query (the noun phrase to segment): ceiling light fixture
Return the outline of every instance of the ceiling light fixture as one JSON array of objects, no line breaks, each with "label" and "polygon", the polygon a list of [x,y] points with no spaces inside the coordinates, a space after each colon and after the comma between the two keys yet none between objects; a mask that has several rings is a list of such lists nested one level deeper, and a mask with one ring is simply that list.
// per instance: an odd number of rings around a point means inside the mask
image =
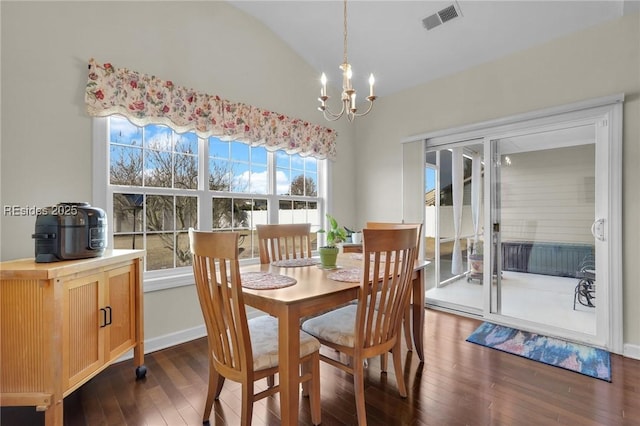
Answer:
[{"label": "ceiling light fixture", "polygon": [[342,92],[341,96],[342,104],[341,112],[337,113],[330,111],[325,102],[329,99],[326,88],[327,80],[325,73],[322,73],[321,80],[321,96],[319,97],[320,105],[318,109],[323,112],[325,118],[329,121],[334,121],[346,114],[347,119],[351,122],[356,118],[368,114],[371,110],[376,97],[373,90],[375,80],[372,73],[369,78],[369,96],[366,98],[369,103],[366,111],[362,113],[357,113],[356,102],[356,92],[351,83],[352,74],[352,70],[347,58],[347,0],[344,0],[344,53],[343,62],[340,66],[343,75]]}]

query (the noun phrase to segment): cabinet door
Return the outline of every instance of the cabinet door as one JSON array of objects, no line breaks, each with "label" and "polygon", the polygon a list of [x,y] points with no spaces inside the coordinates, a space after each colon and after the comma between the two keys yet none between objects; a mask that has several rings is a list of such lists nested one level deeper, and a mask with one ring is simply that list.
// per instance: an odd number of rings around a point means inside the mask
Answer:
[{"label": "cabinet door", "polygon": [[63,388],[68,391],[80,383],[104,364],[105,360],[104,340],[103,336],[106,314],[100,307],[104,306],[103,287],[104,274],[94,274],[67,281],[64,286],[63,299],[63,360]]},{"label": "cabinet door", "polygon": [[106,329],[106,342],[108,360],[112,360],[120,356],[125,352],[135,346],[136,339],[135,330],[135,288],[136,278],[134,265],[127,266],[107,271],[107,286],[106,290],[107,294],[107,307],[110,323]]},{"label": "cabinet door", "polygon": [[44,393],[50,392],[53,387],[50,371],[54,368],[60,368],[53,358],[55,348],[59,354],[59,346],[53,348],[54,342],[59,344],[62,328],[53,326],[55,322],[54,313],[60,308],[51,304],[54,295],[52,282],[47,280],[18,279],[3,279],[0,283],[0,361],[0,399],[5,402],[8,394],[24,392],[25,390]]}]

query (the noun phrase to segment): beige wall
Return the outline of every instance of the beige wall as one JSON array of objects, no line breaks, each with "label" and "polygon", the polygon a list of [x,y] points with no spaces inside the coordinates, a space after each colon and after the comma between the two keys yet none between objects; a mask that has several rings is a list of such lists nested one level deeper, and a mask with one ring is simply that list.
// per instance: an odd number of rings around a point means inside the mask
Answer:
[{"label": "beige wall", "polygon": [[[1,1],[1,84],[2,96],[1,205],[46,206],[62,201],[92,201],[92,121],[84,109],[84,89],[87,78],[87,63],[90,58],[171,80],[177,84],[326,125],[316,109],[319,80],[318,74],[260,23],[224,2],[15,2]],[[149,339],[200,325],[202,321],[193,286],[150,293],[145,296],[145,337]],[[333,213],[344,223],[355,223],[354,183],[351,178],[354,153],[353,128],[344,122],[331,123],[338,132],[338,159],[332,166],[333,194]],[[5,260],[34,256],[34,245],[31,235],[34,231],[35,218],[1,216],[1,259]]]},{"label": "beige wall", "polygon": [[[91,119],[86,115],[83,100],[88,58],[171,79],[174,83],[320,123],[316,108],[318,74],[258,22],[223,2],[1,2],[1,80],[2,108],[0,189],[2,205],[43,206],[64,200],[91,200]],[[339,132],[338,159],[331,167],[331,212],[343,223],[361,227],[367,220],[401,220],[402,153],[399,142],[408,136],[621,92],[626,94],[624,122],[624,212],[625,342],[640,345],[640,287],[636,284],[634,267],[640,260],[640,201],[638,161],[640,157],[640,22],[637,14],[475,68],[377,101],[373,112],[355,123],[355,128],[342,121],[331,124]],[[146,338],[152,338],[202,324],[193,286],[146,294],[145,301]],[[0,258],[4,260],[33,256],[33,217],[1,217],[0,222]]]},{"label": "beige wall", "polygon": [[380,100],[371,114],[357,123],[357,182],[358,222],[363,223],[369,220],[401,220],[401,196],[402,158],[401,141],[415,135],[614,94],[625,93],[623,145],[623,216],[624,342],[640,346],[640,295],[636,266],[640,261],[640,189],[640,167],[640,15],[634,14],[471,69]]}]

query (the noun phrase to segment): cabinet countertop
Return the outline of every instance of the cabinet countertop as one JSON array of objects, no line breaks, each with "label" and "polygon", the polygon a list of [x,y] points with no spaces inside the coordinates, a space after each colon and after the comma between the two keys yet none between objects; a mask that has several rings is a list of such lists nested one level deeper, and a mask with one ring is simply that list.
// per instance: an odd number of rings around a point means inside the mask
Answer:
[{"label": "cabinet countertop", "polygon": [[34,258],[29,258],[12,260],[0,263],[0,279],[7,279],[17,278],[24,279],[50,279],[66,275],[73,273],[75,269],[84,270],[91,268],[98,268],[107,264],[111,264],[116,259],[124,261],[145,256],[145,250],[133,250],[111,249],[105,251],[103,255],[99,257],[43,263],[36,263]]}]

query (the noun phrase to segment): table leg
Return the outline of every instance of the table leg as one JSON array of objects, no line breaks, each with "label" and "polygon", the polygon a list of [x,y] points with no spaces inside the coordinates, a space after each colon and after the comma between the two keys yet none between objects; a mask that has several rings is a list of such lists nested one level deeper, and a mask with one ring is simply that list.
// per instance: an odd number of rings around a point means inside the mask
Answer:
[{"label": "table leg", "polygon": [[425,269],[421,269],[415,272],[417,274],[413,281],[412,308],[411,306],[413,325],[412,329],[414,345],[417,353],[421,362],[424,362],[423,334],[424,330],[425,302],[424,270]]},{"label": "table leg", "polygon": [[64,422],[63,405],[62,398],[58,398],[54,396],[54,403],[52,404],[44,410],[44,422],[45,426],[63,426]]},{"label": "table leg", "polygon": [[299,325],[300,316],[295,313],[291,307],[286,307],[279,317],[279,371],[280,393],[281,419],[281,425],[285,426],[298,424],[299,411],[299,356],[300,352]]}]

